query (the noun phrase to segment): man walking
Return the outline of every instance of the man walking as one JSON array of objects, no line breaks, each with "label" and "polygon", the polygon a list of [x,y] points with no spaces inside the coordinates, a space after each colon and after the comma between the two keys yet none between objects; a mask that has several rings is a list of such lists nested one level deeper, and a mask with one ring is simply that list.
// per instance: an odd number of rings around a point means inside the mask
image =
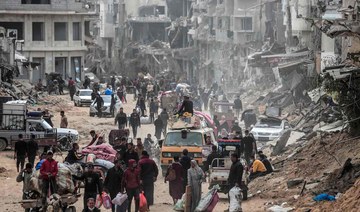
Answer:
[{"label": "man walking", "polygon": [[115,126],[117,122],[118,124],[118,129],[125,129],[126,126],[127,128],[127,117],[126,113],[123,112],[123,108],[121,106],[119,113],[118,112],[115,118]]},{"label": "man walking", "polygon": [[[124,173],[122,169],[122,161],[120,160],[116,160],[114,163],[115,166],[112,168],[108,170],[104,183],[104,188],[106,192],[110,194],[111,199],[114,199],[119,192],[121,192],[121,186],[122,178]],[[115,212],[115,206],[116,205],[112,204],[112,212]]]},{"label": "man walking", "polygon": [[129,161],[128,167],[125,172],[122,181],[122,191],[125,187],[129,202],[128,209],[129,212],[131,211],[132,200],[134,197],[135,201],[135,212],[139,212],[139,204],[140,182],[139,169],[137,168],[137,164],[135,160],[131,159]]},{"label": "man walking", "polygon": [[53,158],[53,153],[50,149],[47,153],[47,158],[42,164],[40,170],[40,176],[43,182],[42,193],[43,197],[42,202],[43,207],[47,206],[46,205],[46,198],[48,197],[49,191],[50,189],[50,195],[54,193],[56,193],[57,188],[56,185],[56,178],[58,171],[58,163]]},{"label": "man walking", "polygon": [[98,111],[97,115],[100,119],[102,116],[102,107],[104,103],[104,102],[101,96],[99,95],[101,94],[97,94],[95,100],[93,104],[96,104],[96,110]]},{"label": "man walking", "polygon": [[61,111],[60,114],[61,117],[60,128],[67,128],[68,126],[68,121],[66,116],[65,115],[64,111]]},{"label": "man walking", "polygon": [[[231,189],[235,186],[240,187],[242,182],[242,177],[244,169],[244,168],[240,161],[239,162],[239,157],[236,153],[232,153],[234,154],[231,154],[231,158],[232,164],[230,168],[229,176],[228,177],[228,181],[229,189]],[[230,202],[230,198],[229,196],[229,200]]]},{"label": "man walking", "polygon": [[68,87],[71,100],[72,101],[73,101],[73,97],[76,91],[76,87],[75,82],[72,78],[73,77],[70,77],[68,83]]},{"label": "man walking", "polygon": [[144,140],[144,150],[148,152],[147,153],[151,156],[152,156],[152,146],[154,143],[154,142],[151,137],[151,134],[147,134],[147,136]]},{"label": "man walking", "polygon": [[148,152],[144,151],[143,150],[142,155],[142,156],[139,162],[140,174],[140,184],[141,184],[144,191],[144,194],[147,200],[147,203],[148,207],[154,203],[154,182],[156,181],[158,174],[158,168],[154,160],[150,159],[149,156]]},{"label": "man walking", "polygon": [[102,182],[98,173],[94,172],[94,168],[93,164],[89,163],[87,166],[87,170],[81,177],[73,176],[75,180],[80,180],[84,181],[84,188],[85,186],[84,193],[84,208],[86,208],[86,205],[87,199],[92,198],[96,199],[96,196],[102,192]]},{"label": "man walking", "polygon": [[167,132],[167,126],[169,118],[169,113],[168,115],[167,111],[165,107],[160,114],[159,116],[162,121],[163,125],[163,129],[164,135],[165,136]]},{"label": "man walking", "polygon": [[242,109],[242,101],[240,100],[240,96],[236,96],[238,97],[234,100],[234,108],[236,112],[236,116],[238,120],[240,117],[240,112]]},{"label": "man walking", "polygon": [[34,163],[35,161],[36,155],[38,155],[38,145],[35,139],[35,135],[33,134],[31,134],[31,138],[29,142],[27,144],[27,154],[29,163],[31,163],[34,167]]},{"label": "man walking", "polygon": [[132,159],[136,161],[136,162],[139,161],[139,157],[136,151],[135,152],[134,144],[132,143],[128,143],[127,146],[128,147],[127,151],[126,151],[124,156],[125,162],[128,168],[129,166],[129,161]]},{"label": "man walking", "polygon": [[[15,160],[16,158],[16,162],[17,172],[24,169],[26,155],[27,153],[27,145],[25,141],[23,139],[23,135],[21,134],[18,135],[18,140],[15,144],[14,157]],[[20,166],[22,167],[19,167]]]},{"label": "man walking", "polygon": [[243,141],[244,145],[244,154],[245,160],[246,160],[249,165],[250,163],[250,157],[254,155],[256,152],[256,142],[252,134],[249,133],[249,130],[245,130],[245,135],[242,141]]},{"label": "man walking", "polygon": [[189,168],[190,170],[191,164],[191,159],[188,155],[188,150],[186,149],[183,150],[183,155],[180,160],[180,164],[182,165],[184,171],[183,174],[184,174],[183,178],[184,180],[183,184],[184,192],[188,181],[187,172]]},{"label": "man walking", "polygon": [[133,109],[133,113],[130,115],[130,119],[129,122],[132,128],[133,132],[133,138],[136,138],[137,133],[137,129],[138,127],[140,128],[141,126],[140,117],[138,113],[137,114],[136,109]]},{"label": "man walking", "polygon": [[161,137],[161,133],[163,129],[163,123],[160,117],[156,117],[158,118],[154,121],[155,129],[155,137],[159,140]]}]

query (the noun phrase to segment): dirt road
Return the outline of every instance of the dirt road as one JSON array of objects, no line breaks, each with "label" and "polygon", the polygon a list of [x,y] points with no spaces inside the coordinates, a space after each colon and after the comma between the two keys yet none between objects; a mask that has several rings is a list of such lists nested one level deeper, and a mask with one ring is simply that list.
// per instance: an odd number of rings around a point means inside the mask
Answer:
[{"label": "dirt road", "polygon": [[[99,132],[105,132],[106,137],[109,130],[117,128],[115,127],[113,118],[105,118],[89,117],[89,107],[74,107],[72,102],[69,101],[69,97],[67,96],[52,97],[49,99],[57,99],[60,103],[56,105],[35,105],[34,108],[47,108],[55,115],[53,122],[57,128],[60,124],[59,117],[60,119],[59,111],[64,109],[69,121],[69,128],[73,128],[78,130],[80,134],[80,145],[84,145],[90,141],[89,136],[89,131],[93,129]],[[22,194],[22,184],[15,181],[17,174],[14,160],[12,158],[13,152],[9,150],[0,153],[0,166],[5,168],[7,172],[0,173],[0,182],[1,186],[0,199],[1,211],[8,211],[15,212],[22,211],[21,206],[17,202],[21,200]],[[162,176],[160,176],[157,181],[155,187],[155,205],[151,207],[151,211],[173,211],[172,200],[168,193],[168,184],[165,184]],[[264,211],[264,204],[270,200],[257,198],[253,198],[243,203],[243,210],[251,212]],[[227,195],[220,194],[220,200],[215,209],[216,212],[224,211],[228,206]],[[139,137],[144,138],[149,133],[154,134],[154,125],[143,125],[139,131]],[[132,101],[123,105],[125,113],[130,114],[134,106],[134,102]],[[76,205],[78,211],[82,211],[82,198]],[[207,191],[208,183],[203,183],[203,194]],[[62,161],[66,155],[66,153],[64,153],[63,157],[57,157],[57,161]],[[102,208],[101,211],[108,211]],[[132,99],[131,96],[127,99]]]}]

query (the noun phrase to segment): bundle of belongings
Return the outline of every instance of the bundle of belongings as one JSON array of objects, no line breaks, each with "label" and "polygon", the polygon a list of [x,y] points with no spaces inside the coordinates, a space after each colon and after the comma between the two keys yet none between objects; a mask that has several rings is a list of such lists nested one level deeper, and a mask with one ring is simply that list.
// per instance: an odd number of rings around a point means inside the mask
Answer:
[{"label": "bundle of belongings", "polygon": [[97,159],[101,159],[109,161],[114,162],[115,157],[117,152],[113,148],[111,145],[104,143],[104,144],[92,146],[89,146],[85,148],[82,150],[82,154],[86,155],[89,154],[93,154],[95,155]]},{"label": "bundle of belongings", "polygon": [[[72,193],[75,191],[75,186],[73,182],[72,177],[73,175],[77,176],[81,176],[83,170],[80,164],[73,164],[71,165],[62,163],[58,163],[58,173],[56,177],[57,193],[57,194],[61,195],[65,194]],[[40,195],[42,192],[42,183],[43,183],[40,177],[40,172],[39,170],[34,173],[32,178],[30,180],[30,189],[39,193]]]}]

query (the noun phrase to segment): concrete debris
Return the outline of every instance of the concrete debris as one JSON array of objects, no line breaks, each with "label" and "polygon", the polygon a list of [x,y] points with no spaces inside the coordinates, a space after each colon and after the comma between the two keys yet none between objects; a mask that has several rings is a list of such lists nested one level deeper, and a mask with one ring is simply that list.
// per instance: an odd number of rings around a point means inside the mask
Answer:
[{"label": "concrete debris", "polygon": [[292,211],[295,209],[291,207],[284,207],[277,205],[275,205],[271,207],[267,210],[273,212],[287,212]]},{"label": "concrete debris", "polygon": [[302,178],[296,178],[294,179],[288,180],[287,182],[287,186],[288,188],[292,188],[304,182],[304,179]]}]

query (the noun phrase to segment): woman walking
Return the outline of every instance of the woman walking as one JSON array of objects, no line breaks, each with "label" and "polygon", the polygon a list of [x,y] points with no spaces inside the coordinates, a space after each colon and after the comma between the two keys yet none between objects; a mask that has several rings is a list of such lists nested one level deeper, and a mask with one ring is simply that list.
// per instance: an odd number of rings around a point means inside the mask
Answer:
[{"label": "woman walking", "polygon": [[181,199],[182,196],[184,192],[183,187],[183,174],[184,170],[182,166],[179,161],[179,156],[174,156],[174,161],[168,168],[167,172],[165,176],[165,184],[167,180],[168,182],[169,180],[169,192],[171,197],[172,197],[174,205],[175,205],[178,200]]},{"label": "woman walking", "polygon": [[200,168],[195,160],[191,160],[191,167],[188,171],[187,176],[188,174],[188,186],[190,186],[191,194],[191,212],[194,212],[201,198],[201,187],[202,179],[204,178],[204,174],[201,168]]}]

